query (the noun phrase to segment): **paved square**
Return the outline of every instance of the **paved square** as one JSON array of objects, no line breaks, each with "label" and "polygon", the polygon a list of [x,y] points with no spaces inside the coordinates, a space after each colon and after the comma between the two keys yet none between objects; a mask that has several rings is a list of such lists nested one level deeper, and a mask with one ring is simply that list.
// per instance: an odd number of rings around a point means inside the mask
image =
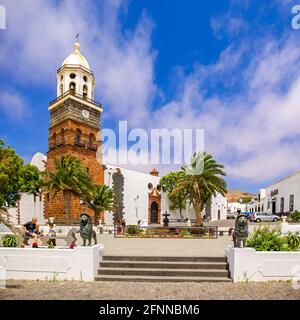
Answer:
[{"label": "paved square", "polygon": [[248,300],[272,299],[277,300],[283,299],[294,300],[300,300],[300,290],[293,289],[290,283],[252,283],[244,284],[222,283],[160,283],[126,282],[54,282],[32,281],[8,281],[7,284],[9,288],[0,290],[0,299],[15,300],[21,299],[28,300],[54,300],[65,299],[70,300],[74,299],[85,300],[98,300],[105,299],[109,300],[130,299],[128,300],[140,299],[159,300],[157,299],[203,300],[231,300],[235,299]]}]

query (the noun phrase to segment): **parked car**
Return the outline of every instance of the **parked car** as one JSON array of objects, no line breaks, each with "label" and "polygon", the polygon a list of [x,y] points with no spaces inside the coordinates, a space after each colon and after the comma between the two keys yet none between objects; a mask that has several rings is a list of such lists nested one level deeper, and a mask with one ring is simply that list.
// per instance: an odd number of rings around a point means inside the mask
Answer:
[{"label": "parked car", "polygon": [[275,222],[279,221],[279,217],[277,215],[270,213],[265,213],[259,212],[261,213],[253,213],[255,214],[251,217],[251,221],[258,222]]},{"label": "parked car", "polygon": [[251,212],[241,212],[240,214],[245,216],[250,220],[252,220],[252,218],[254,214]]}]

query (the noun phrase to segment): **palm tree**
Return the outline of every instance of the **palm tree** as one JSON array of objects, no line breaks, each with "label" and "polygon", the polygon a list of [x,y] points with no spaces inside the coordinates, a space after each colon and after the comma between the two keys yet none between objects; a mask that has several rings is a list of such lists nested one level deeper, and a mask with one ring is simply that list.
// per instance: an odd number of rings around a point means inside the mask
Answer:
[{"label": "palm tree", "polygon": [[55,161],[55,171],[47,173],[47,180],[45,186],[45,194],[53,193],[53,200],[59,192],[63,192],[65,211],[66,217],[66,221],[69,225],[71,222],[71,200],[73,195],[84,198],[85,197],[91,196],[93,188],[92,180],[87,170],[83,164],[80,160],[72,156],[67,156]]},{"label": "palm tree", "polygon": [[95,225],[98,225],[99,223],[100,214],[104,212],[105,211],[114,211],[115,209],[114,203],[115,195],[113,189],[112,189],[105,185],[100,185],[94,187],[91,198],[87,200],[88,203],[95,213]]},{"label": "palm tree", "polygon": [[227,176],[223,170],[224,166],[216,162],[211,155],[207,154],[204,152],[199,152],[192,157],[191,166],[189,167],[185,166],[181,170],[175,187],[169,197],[175,196],[186,192],[187,198],[194,208],[196,219],[196,226],[202,226],[203,224],[201,213],[212,195],[219,193],[224,196],[227,192],[226,188],[227,186],[225,181],[219,176]]}]

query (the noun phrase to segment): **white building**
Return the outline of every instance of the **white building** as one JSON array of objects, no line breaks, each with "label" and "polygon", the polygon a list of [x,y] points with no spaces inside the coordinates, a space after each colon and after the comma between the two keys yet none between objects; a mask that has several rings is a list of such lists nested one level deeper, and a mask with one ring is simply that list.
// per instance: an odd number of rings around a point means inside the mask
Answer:
[{"label": "white building", "polygon": [[248,204],[237,202],[228,202],[227,209],[228,213],[235,214],[237,214],[239,212],[247,212],[248,210]]},{"label": "white building", "polygon": [[257,198],[252,202],[251,207],[251,212],[271,212],[275,214],[287,214],[292,212],[296,210],[300,210],[300,171],[297,172],[265,188],[260,190]]}]

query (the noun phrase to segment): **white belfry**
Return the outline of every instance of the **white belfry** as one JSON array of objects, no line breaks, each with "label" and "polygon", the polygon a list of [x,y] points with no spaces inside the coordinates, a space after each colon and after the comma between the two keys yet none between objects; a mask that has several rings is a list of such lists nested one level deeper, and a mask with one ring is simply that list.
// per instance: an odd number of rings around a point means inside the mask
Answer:
[{"label": "white belfry", "polygon": [[75,45],[75,49],[64,61],[61,68],[57,72],[57,97],[61,96],[67,92],[69,92],[74,95],[79,95],[85,99],[94,99],[94,93],[95,79],[93,74],[85,57],[81,54],[80,49],[80,43],[76,41]]}]

